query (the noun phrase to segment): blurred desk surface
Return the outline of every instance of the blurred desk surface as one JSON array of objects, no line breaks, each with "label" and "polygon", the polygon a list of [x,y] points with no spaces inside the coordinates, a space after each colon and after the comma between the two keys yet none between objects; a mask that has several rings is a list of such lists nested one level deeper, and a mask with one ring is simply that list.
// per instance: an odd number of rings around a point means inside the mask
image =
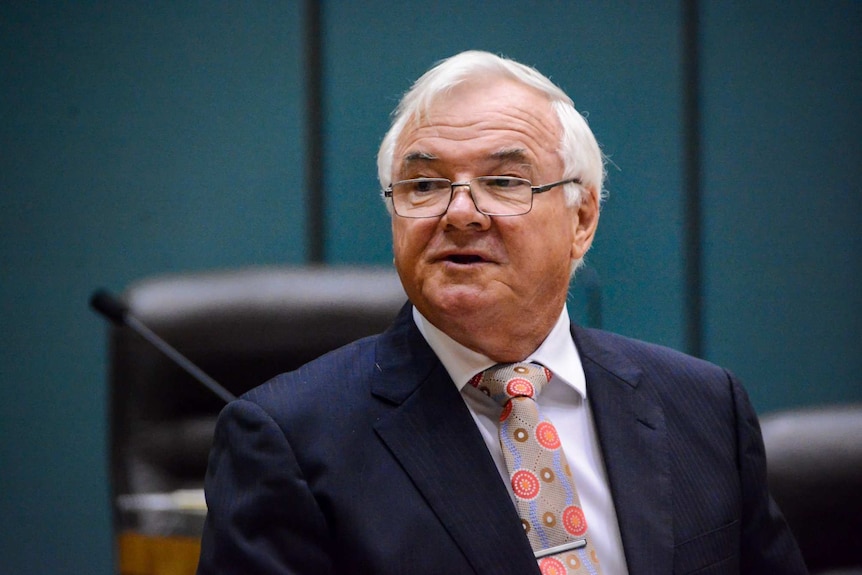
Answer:
[{"label": "blurred desk surface", "polygon": [[123,517],[123,525],[117,535],[117,556],[120,575],[195,575],[201,548],[200,537],[206,512],[202,491],[194,490],[169,493],[125,495],[118,498],[118,505]]},{"label": "blurred desk surface", "polygon": [[119,575],[194,575],[198,564],[201,544],[199,538],[184,536],[154,536],[127,531],[117,535]]}]

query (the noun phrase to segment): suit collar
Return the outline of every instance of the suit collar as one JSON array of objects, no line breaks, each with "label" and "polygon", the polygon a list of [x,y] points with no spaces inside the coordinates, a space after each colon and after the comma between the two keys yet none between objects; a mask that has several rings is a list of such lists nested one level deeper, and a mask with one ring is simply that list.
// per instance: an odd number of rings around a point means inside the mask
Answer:
[{"label": "suit collar", "polygon": [[412,305],[408,302],[402,307],[393,324],[378,340],[375,352],[375,365],[378,375],[372,380],[371,390],[372,394],[393,404],[400,405],[426,380],[439,363],[433,351],[427,344],[413,322],[411,313]]},{"label": "suit collar", "polygon": [[[521,573],[538,573],[537,565],[505,486],[466,405],[440,362],[422,337],[412,320],[409,303],[401,312],[392,328],[383,335],[378,342],[376,358],[377,373],[372,386],[372,394],[396,407],[375,425],[376,432],[411,478],[416,487],[460,548],[476,573],[514,572]],[[495,541],[492,548],[487,541]]]},{"label": "suit collar", "polygon": [[648,572],[663,573],[672,571],[673,549],[673,512],[670,470],[670,453],[664,414],[661,403],[648,381],[644,381],[641,368],[623,350],[630,340],[593,330],[586,330],[573,325],[572,334],[582,358],[587,384],[588,396],[605,462],[629,571],[633,573]]},{"label": "suit collar", "polygon": [[[392,412],[377,423],[376,430],[460,548],[476,573],[510,572],[538,573],[536,563],[503,483],[468,410],[450,378],[413,323],[408,303],[401,311],[394,325],[378,341],[376,356],[377,373],[372,385],[373,395],[395,406]],[[572,334],[580,353],[586,377],[589,401],[603,454],[618,519],[629,572],[672,572],[673,526],[669,449],[665,417],[660,401],[649,382],[643,380],[641,368],[623,350],[628,340],[572,325]],[[492,550],[485,544],[489,539],[496,542]]]},{"label": "suit collar", "polygon": [[[582,366],[570,332],[571,322],[565,305],[556,322],[548,335],[538,348],[523,360],[538,363],[550,369],[561,382],[572,388],[583,398],[586,392]],[[442,363],[458,389],[462,389],[473,376],[491,367],[497,363],[486,356],[467,347],[456,341],[429,321],[414,307],[411,312],[414,322],[423,336]]]},{"label": "suit collar", "polygon": [[642,375],[642,369],[620,350],[619,346],[612,344],[610,338],[620,337],[597,330],[588,329],[572,324],[571,329],[573,339],[581,356],[588,358],[595,368],[602,370],[615,379],[633,389],[638,388]]}]

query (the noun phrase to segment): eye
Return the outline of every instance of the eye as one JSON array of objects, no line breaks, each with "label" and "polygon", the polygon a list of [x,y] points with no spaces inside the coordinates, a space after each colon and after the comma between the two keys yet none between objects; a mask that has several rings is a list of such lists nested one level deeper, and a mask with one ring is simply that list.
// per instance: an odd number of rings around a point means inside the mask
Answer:
[{"label": "eye", "polygon": [[438,182],[436,182],[433,180],[423,179],[419,179],[414,181],[412,185],[412,191],[421,193],[425,191],[425,193],[434,191],[440,187]]},{"label": "eye", "polygon": [[517,181],[511,177],[496,177],[491,179],[488,183],[490,186],[503,189],[512,187],[517,184]]},{"label": "eye", "polygon": [[393,187],[399,193],[415,195],[413,196],[436,194],[444,191],[448,192],[451,183],[448,180],[436,178],[414,178],[396,183]]},{"label": "eye", "polygon": [[482,184],[489,189],[501,191],[506,191],[519,190],[530,186],[530,182],[521,178],[506,176],[489,176],[491,177],[482,178]]}]

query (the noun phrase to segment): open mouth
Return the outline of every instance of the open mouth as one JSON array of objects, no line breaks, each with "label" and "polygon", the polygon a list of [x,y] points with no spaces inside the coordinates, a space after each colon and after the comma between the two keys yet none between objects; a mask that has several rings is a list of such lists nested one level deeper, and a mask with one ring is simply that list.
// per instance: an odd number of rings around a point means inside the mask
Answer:
[{"label": "open mouth", "polygon": [[458,264],[467,264],[480,263],[486,260],[477,255],[472,255],[466,254],[462,255],[458,254],[459,255],[451,255],[445,258],[448,261]]}]

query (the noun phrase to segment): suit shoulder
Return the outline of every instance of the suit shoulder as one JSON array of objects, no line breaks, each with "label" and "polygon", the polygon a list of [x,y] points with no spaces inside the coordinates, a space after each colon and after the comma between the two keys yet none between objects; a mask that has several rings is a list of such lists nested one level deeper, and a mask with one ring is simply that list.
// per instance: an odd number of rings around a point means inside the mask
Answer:
[{"label": "suit shoulder", "polygon": [[344,401],[350,394],[351,390],[363,386],[367,389],[367,382],[373,369],[376,345],[379,335],[374,335],[356,341],[326,353],[292,371],[280,374],[244,394],[242,398],[260,404],[265,408],[273,403],[282,404],[287,396],[291,397],[291,402],[298,405],[319,404],[332,400]]},{"label": "suit shoulder", "polygon": [[633,365],[648,373],[675,379],[685,379],[704,380],[717,379],[725,383],[732,377],[727,370],[715,364],[668,347],[601,330],[575,327],[573,333],[578,350],[584,360],[593,362],[610,371],[618,370],[620,365]]},{"label": "suit shoulder", "polygon": [[733,444],[739,406],[748,409],[747,394],[733,375],[720,366],[667,347],[601,331],[576,329],[575,337],[587,378],[588,389],[595,391],[601,386],[617,381],[631,388],[637,388],[642,397],[651,398],[662,408],[670,428],[676,430],[678,437],[693,437],[702,432],[704,421],[711,421],[710,433],[718,433],[719,428],[725,431],[728,445]]}]

